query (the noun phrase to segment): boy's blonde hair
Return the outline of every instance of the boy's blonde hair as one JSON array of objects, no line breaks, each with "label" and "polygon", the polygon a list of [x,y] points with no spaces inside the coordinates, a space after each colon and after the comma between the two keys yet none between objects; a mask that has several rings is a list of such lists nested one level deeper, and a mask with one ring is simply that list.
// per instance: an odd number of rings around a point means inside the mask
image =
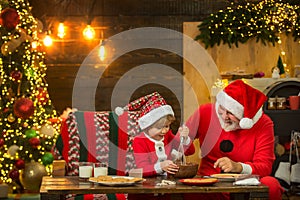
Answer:
[{"label": "boy's blonde hair", "polygon": [[151,128],[156,127],[160,127],[164,126],[167,121],[171,123],[173,123],[175,120],[176,119],[173,115],[169,114],[170,115],[167,115],[161,118],[154,123],[152,125],[145,129],[147,131]]}]

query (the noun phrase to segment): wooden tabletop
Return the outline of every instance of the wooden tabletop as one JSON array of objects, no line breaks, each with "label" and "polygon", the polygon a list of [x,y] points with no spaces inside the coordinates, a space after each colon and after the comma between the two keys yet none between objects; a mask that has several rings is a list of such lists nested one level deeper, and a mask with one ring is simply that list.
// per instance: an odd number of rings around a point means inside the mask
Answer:
[{"label": "wooden tabletop", "polygon": [[251,195],[257,199],[268,199],[268,187],[263,185],[257,186],[236,186],[231,183],[233,182],[218,182],[210,186],[191,186],[182,184],[179,180],[176,180],[176,185],[170,185],[160,186],[156,184],[161,182],[164,178],[164,177],[147,178],[143,183],[139,183],[131,186],[107,186],[101,185],[97,183],[93,183],[88,181],[82,181],[76,176],[55,177],[51,177],[45,176],[43,179],[42,184],[40,189],[41,199],[62,199],[56,196],[68,194],[99,194],[103,193],[107,194],[112,193],[167,193],[175,194],[190,193],[216,193],[227,192],[232,193],[233,198],[241,199],[241,195],[245,195],[251,199]]}]

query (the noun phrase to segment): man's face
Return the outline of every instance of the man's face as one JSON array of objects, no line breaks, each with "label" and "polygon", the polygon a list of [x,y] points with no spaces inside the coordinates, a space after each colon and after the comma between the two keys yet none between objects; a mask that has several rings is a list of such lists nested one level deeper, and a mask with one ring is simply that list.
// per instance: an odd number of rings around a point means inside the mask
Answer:
[{"label": "man's face", "polygon": [[234,115],[229,111],[224,108],[223,106],[219,105],[217,110],[218,116],[221,126],[224,130],[228,132],[228,131],[232,131],[236,130],[240,128],[239,123],[240,120]]}]

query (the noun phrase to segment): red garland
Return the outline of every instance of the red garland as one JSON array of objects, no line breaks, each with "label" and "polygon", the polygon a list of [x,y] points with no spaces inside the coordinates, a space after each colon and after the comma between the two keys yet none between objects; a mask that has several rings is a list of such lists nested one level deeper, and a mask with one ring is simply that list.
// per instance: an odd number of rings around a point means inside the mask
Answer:
[{"label": "red garland", "polygon": [[1,13],[1,22],[2,20],[1,24],[9,31],[13,30],[17,26],[20,21],[20,18],[18,13],[15,9],[11,8],[5,8]]}]

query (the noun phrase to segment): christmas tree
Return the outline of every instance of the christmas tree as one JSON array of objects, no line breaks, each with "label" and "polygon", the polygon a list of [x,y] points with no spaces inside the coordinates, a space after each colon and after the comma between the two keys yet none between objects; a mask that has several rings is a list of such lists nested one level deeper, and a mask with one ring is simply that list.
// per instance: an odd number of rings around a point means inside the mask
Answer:
[{"label": "christmas tree", "polygon": [[1,39],[0,44],[1,48],[0,61],[0,78],[1,82],[0,111],[0,177],[2,181],[9,184],[13,190],[18,190],[23,189],[21,175],[27,163],[35,162],[45,167],[45,171],[50,173],[53,157],[51,151],[54,142],[58,134],[59,126],[59,119],[50,99],[47,88],[48,86],[45,80],[46,72],[46,66],[44,63],[45,54],[42,50],[42,45],[39,41],[38,36],[39,32],[38,21],[32,16],[30,6],[28,0],[1,0],[1,21],[0,29]]},{"label": "christmas tree", "polygon": [[280,75],[285,73],[283,62],[281,56],[279,56],[277,62],[277,66],[279,70],[279,73]]}]

